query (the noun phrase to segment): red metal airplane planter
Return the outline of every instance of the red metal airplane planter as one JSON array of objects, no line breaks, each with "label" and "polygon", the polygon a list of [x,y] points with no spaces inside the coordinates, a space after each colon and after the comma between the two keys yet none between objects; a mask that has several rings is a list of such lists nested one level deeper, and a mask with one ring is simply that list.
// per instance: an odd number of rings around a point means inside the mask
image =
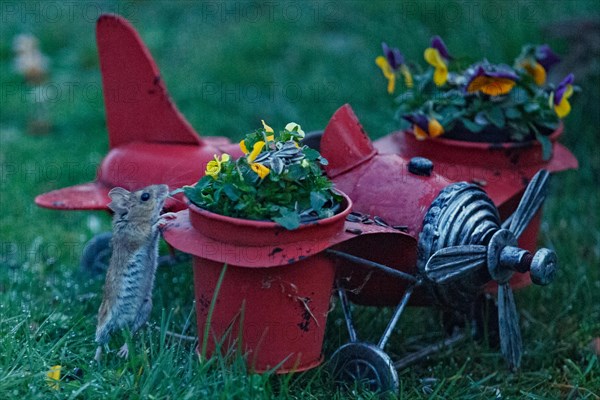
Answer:
[{"label": "red metal airplane planter", "polygon": [[[551,250],[542,249],[533,254],[537,234],[536,221],[539,209],[545,197],[549,173],[543,170],[534,175],[539,164],[518,165],[518,183],[479,186],[439,174],[431,161],[414,155],[427,156],[428,147],[406,155],[384,138],[373,145],[348,105],[336,111],[319,141],[320,152],[329,162],[325,172],[352,201],[354,212],[348,215],[343,234],[334,241],[311,248],[306,259],[285,259],[282,264],[310,263],[311,257],[326,254],[336,260],[337,290],[346,319],[350,342],[334,352],[331,363],[338,378],[367,379],[374,389],[393,390],[398,386],[397,367],[416,359],[417,354],[393,363],[383,350],[406,305],[434,305],[468,314],[489,281],[498,285],[499,332],[502,352],[513,369],[519,366],[521,352],[521,341],[510,281],[517,272],[543,286],[552,280],[556,266],[556,256]],[[109,190],[117,185],[132,190],[155,183],[167,183],[172,189],[194,183],[215,154],[226,152],[234,156],[241,154],[238,146],[221,137],[199,137],[172,102],[148,51],[131,25],[121,17],[105,14],[97,22],[97,38],[103,83],[110,148],[100,167],[95,181],[43,194],[34,200],[41,207],[68,210],[107,210]],[[349,300],[361,304],[397,307],[391,320],[377,345],[359,341],[350,313]],[[190,229],[186,210],[165,230],[165,239],[174,246],[217,263],[230,262],[226,253],[200,254],[206,250],[195,245]],[[565,149],[555,146],[556,161],[548,167],[551,171],[574,167],[577,163]],[[276,248],[265,249],[265,259],[253,259],[255,269],[271,266]],[[173,199],[164,207],[171,211],[185,210],[185,203]],[[451,166],[455,155],[449,154],[445,165]],[[459,340],[453,336],[445,344]],[[529,282],[521,280],[515,285],[524,285]],[[528,179],[526,189],[521,177]]]},{"label": "red metal airplane planter", "polygon": [[[429,160],[418,157],[407,159],[397,154],[378,154],[350,107],[346,104],[335,113],[323,134],[320,145],[321,154],[330,161],[326,169],[338,188],[352,198],[354,214],[349,216],[352,221],[394,227],[406,232],[405,246],[385,249],[380,238],[374,242],[370,236],[363,237],[355,226],[357,237],[327,251],[339,259],[337,286],[351,341],[335,352],[331,360],[336,376],[354,379],[358,376],[372,382],[375,388],[395,390],[398,384],[395,368],[405,365],[440,346],[431,347],[423,353],[410,355],[394,364],[385,353],[384,348],[406,305],[434,305],[476,317],[473,309],[488,283],[498,283],[498,327],[501,349],[511,369],[519,368],[521,354],[521,339],[516,309],[509,282],[515,273],[526,273],[536,285],[545,285],[552,281],[556,267],[556,254],[551,250],[541,249],[533,254],[519,247],[517,241],[536,216],[546,196],[549,173],[542,169],[532,177],[512,215],[503,221],[491,197],[478,185],[465,182],[454,183],[435,173]],[[377,345],[359,341],[351,318],[348,299],[360,304],[397,307],[392,318]],[[452,343],[457,337],[446,340],[445,345]]]}]

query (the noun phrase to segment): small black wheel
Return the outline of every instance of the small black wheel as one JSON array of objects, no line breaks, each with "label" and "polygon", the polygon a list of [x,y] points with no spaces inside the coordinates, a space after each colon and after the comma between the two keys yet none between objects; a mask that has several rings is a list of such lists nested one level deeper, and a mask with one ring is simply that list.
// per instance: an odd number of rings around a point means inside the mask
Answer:
[{"label": "small black wheel", "polygon": [[104,276],[108,268],[112,252],[111,240],[112,236],[112,232],[104,232],[95,236],[87,242],[83,250],[80,265],[81,271],[95,277]]},{"label": "small black wheel", "polygon": [[374,344],[359,342],[355,342],[342,345],[333,355],[329,363],[331,371],[336,383],[348,386],[357,383],[364,385],[364,387],[374,392],[385,393],[397,393],[399,388],[399,381],[397,373],[389,356],[382,350]]}]

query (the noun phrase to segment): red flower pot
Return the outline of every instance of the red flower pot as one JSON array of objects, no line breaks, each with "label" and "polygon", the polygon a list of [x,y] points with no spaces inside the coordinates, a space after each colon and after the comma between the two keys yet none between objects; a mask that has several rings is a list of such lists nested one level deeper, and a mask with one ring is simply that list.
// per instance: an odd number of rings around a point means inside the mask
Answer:
[{"label": "red flower pot", "polygon": [[[550,136],[553,149],[550,160],[543,160],[541,144],[536,141],[495,143],[455,140],[442,137],[424,140],[418,140],[411,131],[402,131],[390,134],[374,143],[379,153],[396,153],[408,159],[416,156],[425,157],[433,161],[434,171],[452,181],[466,181],[480,184],[498,208],[502,219],[506,218],[514,212],[528,182],[538,170],[543,169],[554,172],[577,168],[578,162],[571,152],[557,142],[563,130],[562,123]],[[531,251],[535,251],[541,216],[541,210],[519,239],[519,246]],[[512,287],[523,287],[530,283],[529,274],[516,273],[511,281]]]},{"label": "red flower pot", "polygon": [[[351,201],[345,194],[342,211],[332,217],[303,225],[291,232],[272,222],[246,220],[223,216],[190,205],[189,210],[180,212],[164,231],[165,240],[174,247],[193,255],[194,278],[199,346],[207,339],[207,352],[209,356],[215,352],[218,343],[222,343],[221,351],[225,352],[238,347],[247,355],[248,366],[257,373],[273,369],[280,373],[305,370],[317,366],[322,360],[321,351],[335,270],[333,260],[321,251],[340,241],[344,234],[345,218],[350,211]],[[224,263],[227,268],[209,321],[209,310]],[[205,328],[209,322],[209,337],[204,337]]]}]

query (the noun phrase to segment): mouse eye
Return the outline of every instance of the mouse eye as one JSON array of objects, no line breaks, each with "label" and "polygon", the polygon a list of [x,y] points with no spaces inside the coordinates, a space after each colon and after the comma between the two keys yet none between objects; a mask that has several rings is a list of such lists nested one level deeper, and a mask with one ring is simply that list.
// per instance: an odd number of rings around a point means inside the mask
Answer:
[{"label": "mouse eye", "polygon": [[146,192],[144,192],[141,196],[141,200],[143,201],[147,201],[150,197],[150,194]]}]

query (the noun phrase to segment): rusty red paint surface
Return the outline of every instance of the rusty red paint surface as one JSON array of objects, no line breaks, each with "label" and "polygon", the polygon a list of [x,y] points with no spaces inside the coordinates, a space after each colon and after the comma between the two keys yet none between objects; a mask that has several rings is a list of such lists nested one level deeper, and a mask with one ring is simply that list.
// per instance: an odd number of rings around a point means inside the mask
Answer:
[{"label": "rusty red paint surface", "polygon": [[[322,362],[322,345],[325,332],[327,314],[330,309],[330,296],[335,272],[332,260],[321,253],[309,259],[274,268],[246,268],[233,265],[228,265],[214,308],[207,338],[207,356],[212,356],[216,350],[215,340],[222,340],[221,351],[226,353],[239,348],[246,356],[248,368],[254,372],[264,372],[276,368],[277,373],[297,372],[316,367]],[[208,312],[224,263],[194,256],[194,286],[199,343],[203,343],[205,328],[208,322]]]},{"label": "rusty red paint surface", "polygon": [[[354,203],[353,210],[363,213],[381,217],[391,226],[402,225],[407,227],[407,233],[411,240],[405,240],[401,245],[385,248],[380,247],[375,251],[373,240],[365,237],[352,240],[344,246],[350,253],[361,256],[409,273],[416,274],[417,240],[422,227],[424,217],[430,205],[444,187],[452,182],[435,172],[428,176],[420,176],[408,172],[408,160],[397,154],[379,154],[363,151],[361,157],[357,157],[355,152],[348,152],[347,148],[372,148],[356,116],[349,105],[345,105],[336,112],[325,129],[321,145],[321,153],[329,162],[326,171],[332,178],[337,188],[346,193]],[[384,273],[359,267],[347,262],[340,263],[338,273],[350,292],[349,296],[355,302],[368,305],[394,305],[399,302],[406,288],[407,282],[397,279],[392,279]],[[411,299],[412,304],[426,304],[425,296],[417,291]],[[340,140],[346,146],[336,146]]]},{"label": "rusty red paint surface", "polygon": [[373,235],[377,237],[381,244],[381,248],[395,248],[413,240],[411,236],[403,232],[377,225],[368,226],[344,220],[352,208],[352,202],[346,197],[344,210],[332,217],[303,225],[295,230],[289,231],[272,222],[245,220],[223,216],[203,210],[193,205],[177,214],[176,218],[168,223],[163,232],[164,239],[174,247],[189,254],[217,262],[249,268],[265,268],[291,264],[310,257],[328,248],[342,244],[352,239]]},{"label": "rusty red paint surface", "polygon": [[[408,172],[408,160],[397,154],[377,154],[373,152],[362,152],[361,162],[357,162],[356,152],[350,152],[346,149],[355,147],[368,149],[370,145],[365,143],[368,138],[350,106],[346,105],[337,110],[324,131],[321,147],[321,154],[330,162],[326,167],[327,174],[332,177],[336,187],[348,195],[353,201],[355,211],[380,216],[391,225],[407,225],[409,234],[416,236],[421,228],[423,217],[432,201],[444,187],[452,182],[435,172],[430,176],[419,176]],[[341,141],[345,146],[335,145]]]},{"label": "rusty red paint surface", "polygon": [[292,232],[272,222],[244,220],[221,216],[190,205],[190,209],[180,212],[176,219],[170,222],[163,232],[163,236],[170,245],[184,252],[213,261],[248,268],[260,268],[273,267],[290,264],[314,255],[340,241],[344,236],[344,216],[350,212],[350,207],[342,214],[314,223],[304,225]]}]

